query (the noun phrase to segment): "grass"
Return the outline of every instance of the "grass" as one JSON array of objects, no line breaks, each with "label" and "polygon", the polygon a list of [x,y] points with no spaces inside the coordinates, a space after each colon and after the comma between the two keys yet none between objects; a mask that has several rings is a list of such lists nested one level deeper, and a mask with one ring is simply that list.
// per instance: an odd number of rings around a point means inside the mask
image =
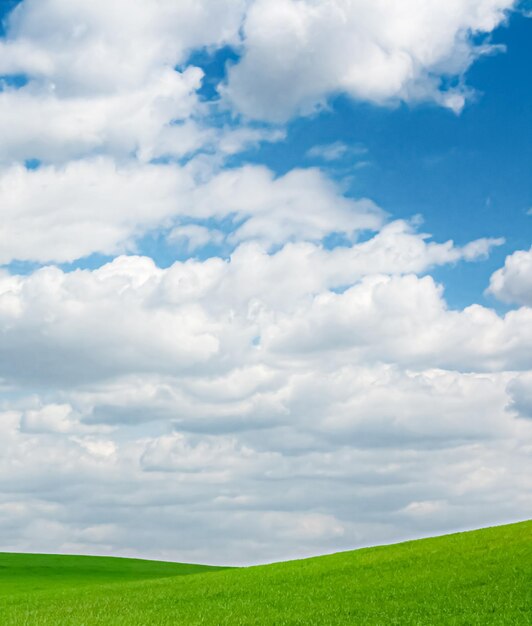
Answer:
[{"label": "grass", "polygon": [[86,586],[100,585],[108,583],[126,583],[136,581],[147,581],[155,579],[217,571],[225,568],[211,567],[207,566],[122,558],[79,556],[23,554],[0,553],[0,603],[7,597],[21,593],[26,595],[42,591],[49,592],[61,589],[74,590]]},{"label": "grass", "polygon": [[0,555],[0,624],[5,625],[161,625],[229,624],[234,625],[272,624],[279,625],[339,624],[388,625],[398,624],[439,625],[532,624],[532,521],[516,524],[297,561],[239,569],[225,569],[124,559],[8,554]]}]

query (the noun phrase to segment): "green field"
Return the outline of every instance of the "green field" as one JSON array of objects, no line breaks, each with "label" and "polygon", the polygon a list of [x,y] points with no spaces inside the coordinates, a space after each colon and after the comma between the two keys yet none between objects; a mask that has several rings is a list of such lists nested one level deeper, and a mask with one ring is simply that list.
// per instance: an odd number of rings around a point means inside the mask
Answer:
[{"label": "green field", "polygon": [[63,625],[124,624],[147,625],[240,624],[420,624],[532,624],[532,521],[516,524],[303,560],[246,568],[227,569],[127,559],[13,554],[0,554],[0,624],[5,625]]}]

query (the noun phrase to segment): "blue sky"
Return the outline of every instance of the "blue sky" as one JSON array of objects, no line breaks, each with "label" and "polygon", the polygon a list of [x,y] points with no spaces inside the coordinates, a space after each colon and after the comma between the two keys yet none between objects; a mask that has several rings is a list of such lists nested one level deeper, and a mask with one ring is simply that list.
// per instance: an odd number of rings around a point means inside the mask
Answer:
[{"label": "blue sky", "polygon": [[[332,176],[346,183],[347,193],[355,197],[365,196],[373,199],[391,215],[408,219],[417,214],[423,215],[425,230],[439,239],[452,239],[460,244],[479,237],[504,237],[507,242],[481,263],[439,270],[436,277],[445,282],[448,301],[452,306],[464,306],[483,297],[489,277],[509,252],[530,245],[532,230],[531,216],[527,213],[532,205],[532,83],[526,79],[532,54],[532,21],[516,12],[508,21],[493,32],[489,40],[494,44],[505,46],[505,52],[496,52],[481,59],[468,70],[465,80],[476,92],[475,97],[459,115],[431,104],[403,104],[380,107],[355,102],[343,95],[332,99],[327,111],[310,118],[297,119],[288,125],[286,141],[263,145],[235,158],[235,164],[248,161],[265,164],[280,176],[295,167],[318,165],[327,168]],[[192,57],[205,71],[205,97],[215,100],[218,96],[214,87],[225,75],[224,66],[239,57],[229,49],[212,55],[205,53]],[[368,150],[362,154],[347,153],[331,164],[305,155],[314,145],[328,145],[336,142]],[[368,164],[359,169],[352,167],[361,161]],[[491,298],[491,306],[499,306]]]},{"label": "blue sky", "polygon": [[1,3],[0,77],[0,549],[151,557],[193,562],[244,564],[296,557],[524,519],[532,516],[530,451],[532,447],[532,86],[528,78],[532,49],[532,23],[524,4],[510,0],[199,0],[189,3],[172,0],[9,0]]}]

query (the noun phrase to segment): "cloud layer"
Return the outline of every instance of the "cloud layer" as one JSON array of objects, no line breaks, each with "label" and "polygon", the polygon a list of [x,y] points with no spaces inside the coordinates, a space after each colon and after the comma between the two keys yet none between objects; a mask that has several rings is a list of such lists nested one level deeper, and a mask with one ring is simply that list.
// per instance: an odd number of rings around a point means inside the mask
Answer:
[{"label": "cloud layer", "polygon": [[[459,112],[469,94],[463,75],[479,55],[493,51],[487,38],[514,6],[511,0],[397,2],[366,0],[94,0],[23,0],[6,19],[6,36],[0,39],[0,135],[0,533],[4,550],[104,553],[235,564],[286,558],[515,519],[531,515],[532,377],[531,251],[513,251],[491,278],[487,294],[509,305],[506,314],[480,303],[452,309],[433,269],[481,261],[505,241],[496,235],[459,245],[421,233],[418,220],[395,219],[368,198],[356,198],[308,161],[278,174],[262,164],[246,162],[246,150],[265,142],[284,141],[285,129],[277,124],[316,110],[337,94],[379,105],[428,100]],[[220,98],[209,101],[202,92],[205,71],[193,64],[194,51],[214,56],[229,45],[235,60],[218,84]],[[364,149],[339,143],[311,146],[305,158],[329,162]],[[158,265],[146,252],[150,237],[171,260]]]},{"label": "cloud layer", "polygon": [[[240,246],[229,260],[186,261],[162,270],[146,257],[122,257],[99,269],[66,273],[48,267],[26,277],[4,275],[0,283],[0,323],[4,333],[0,374],[4,382],[3,457],[3,518],[18,526],[5,534],[9,548],[44,549],[42,533],[34,534],[35,519],[48,531],[47,540],[60,550],[149,555],[222,562],[242,562],[299,555],[470,524],[504,521],[530,509],[530,486],[522,476],[532,438],[529,401],[532,342],[532,309],[524,307],[501,316],[477,304],[461,311],[447,309],[440,285],[413,272],[464,256],[463,250],[431,243],[395,224],[369,242],[329,251],[312,244],[290,244],[271,256],[256,243]],[[224,537],[223,548],[206,537]]]}]

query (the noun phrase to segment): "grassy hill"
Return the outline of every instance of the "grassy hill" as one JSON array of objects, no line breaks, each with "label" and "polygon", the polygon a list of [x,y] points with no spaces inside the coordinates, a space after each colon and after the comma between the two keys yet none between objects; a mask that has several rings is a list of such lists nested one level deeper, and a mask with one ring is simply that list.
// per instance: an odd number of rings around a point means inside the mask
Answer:
[{"label": "grassy hill", "polygon": [[0,553],[0,607],[6,597],[22,593],[26,595],[41,591],[50,592],[62,589],[78,589],[85,586],[102,585],[108,583],[125,583],[142,580],[147,581],[155,579],[210,572],[225,569],[207,566],[122,558],[79,556],[23,554]]},{"label": "grassy hill", "polygon": [[226,569],[125,559],[9,554],[0,555],[0,622],[4,625],[118,625],[271,624],[380,624],[456,624],[532,624],[532,521],[516,524],[297,561],[248,568]]}]

